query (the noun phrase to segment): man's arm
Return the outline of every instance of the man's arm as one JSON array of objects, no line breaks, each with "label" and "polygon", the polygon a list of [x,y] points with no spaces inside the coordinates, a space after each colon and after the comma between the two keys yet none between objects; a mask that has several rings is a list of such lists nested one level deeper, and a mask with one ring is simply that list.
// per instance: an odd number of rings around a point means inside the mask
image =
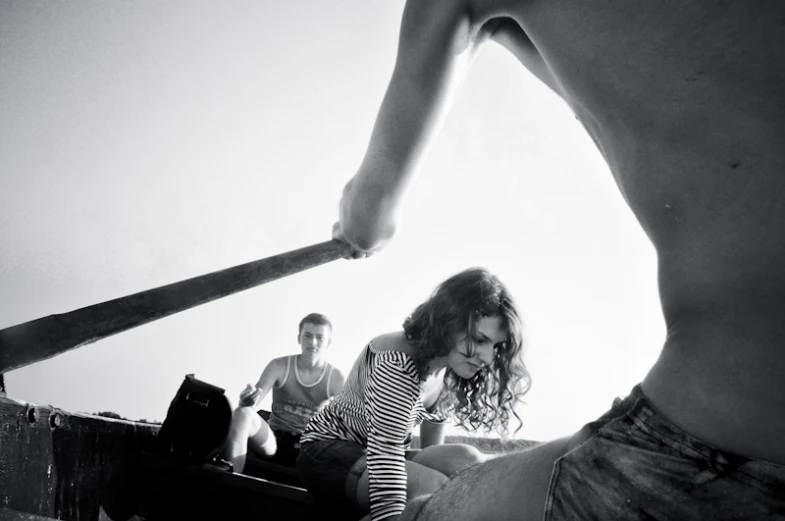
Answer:
[{"label": "man's arm", "polygon": [[545,502],[555,461],[566,452],[568,438],[562,438],[522,452],[499,457],[469,468],[458,474],[428,498],[413,498],[397,521],[435,521],[447,519],[451,521],[495,521],[505,519],[516,519],[522,521],[539,521],[543,519]]},{"label": "man's arm", "polygon": [[345,187],[340,207],[340,224],[334,232],[336,238],[347,241],[361,251],[380,250],[394,235],[398,222],[402,200],[441,125],[451,101],[482,43],[486,41],[500,20],[494,20],[494,13],[478,13],[470,7],[468,0],[408,0],[405,6],[401,26],[396,64],[376,120],[365,156],[356,174]]},{"label": "man's arm", "polygon": [[282,373],[282,366],[285,371],[285,360],[279,359],[273,359],[265,368],[255,386],[250,393],[242,392],[240,398],[240,405],[255,407],[265,398],[275,384],[279,383]]}]

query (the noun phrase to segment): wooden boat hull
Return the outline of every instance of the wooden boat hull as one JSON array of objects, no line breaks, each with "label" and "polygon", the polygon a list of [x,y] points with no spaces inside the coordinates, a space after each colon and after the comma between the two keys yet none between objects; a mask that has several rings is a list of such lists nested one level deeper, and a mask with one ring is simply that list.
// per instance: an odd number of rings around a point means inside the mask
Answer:
[{"label": "wooden boat hull", "polygon": [[[175,465],[155,452],[154,440],[161,426],[63,411],[50,406],[39,406],[0,396],[0,520],[59,519],[73,521],[125,521],[137,515],[147,520],[164,519],[209,519],[258,520],[264,512],[285,512],[287,521],[349,519],[362,517],[322,503],[300,486],[263,478],[236,474],[214,465],[192,466]],[[258,469],[259,475],[279,476],[294,473],[263,462]]]},{"label": "wooden boat hull", "polygon": [[93,521],[99,519],[99,507],[103,504],[111,509],[114,498],[108,486],[113,476],[138,459],[141,451],[149,448],[160,426],[112,419],[77,413],[69,413],[50,406],[34,405],[0,396],[0,507],[35,515],[58,519]]}]

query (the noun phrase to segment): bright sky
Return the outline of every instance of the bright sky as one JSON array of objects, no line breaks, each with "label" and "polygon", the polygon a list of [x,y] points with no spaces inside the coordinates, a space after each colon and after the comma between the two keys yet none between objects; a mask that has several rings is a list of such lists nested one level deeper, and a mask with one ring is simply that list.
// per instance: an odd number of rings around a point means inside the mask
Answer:
[{"label": "bright sky", "polygon": [[[328,240],[342,189],[359,164],[393,66],[403,0],[380,2],[353,0],[280,2],[236,1],[32,2],[0,1],[0,329]],[[665,338],[657,291],[655,252],[621,197],[602,158],[567,106],[528,73],[503,49],[491,43],[478,58],[405,206],[405,220],[396,241],[384,252],[364,261],[339,261],[231,296],[6,374],[9,396],[73,411],[114,411],[133,419],[162,419],[185,373],[225,388],[233,404],[244,384],[255,381],[270,358],[297,353],[297,324],[302,316],[313,311],[327,314],[336,326],[328,359],[346,372],[370,337],[399,328],[407,314],[445,278],[469,266],[485,266],[500,276],[516,297],[524,320],[527,361],[534,385],[520,411],[526,425],[515,437],[543,440],[569,434],[598,416],[643,378]]]}]

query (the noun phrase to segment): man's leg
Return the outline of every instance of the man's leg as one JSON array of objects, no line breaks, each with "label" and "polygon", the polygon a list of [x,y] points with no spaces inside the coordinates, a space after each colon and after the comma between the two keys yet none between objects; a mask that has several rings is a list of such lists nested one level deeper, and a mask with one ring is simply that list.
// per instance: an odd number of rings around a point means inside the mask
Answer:
[{"label": "man's leg", "polygon": [[522,521],[542,521],[554,462],[566,452],[569,438],[563,438],[517,453],[501,456],[469,468],[455,476],[428,498],[414,497],[398,521],[426,521],[443,520],[458,521],[502,519],[516,519]]},{"label": "man's leg", "polygon": [[276,451],[276,441],[267,423],[250,407],[239,407],[233,411],[231,424],[224,450],[224,458],[232,463],[235,472],[241,473],[245,466],[247,453],[249,449],[255,454],[264,458],[274,455]]},{"label": "man's leg", "polygon": [[272,431],[272,435],[276,440],[277,448],[274,455],[271,460],[274,464],[296,468],[296,460],[299,453],[300,441],[300,436],[284,431]]}]

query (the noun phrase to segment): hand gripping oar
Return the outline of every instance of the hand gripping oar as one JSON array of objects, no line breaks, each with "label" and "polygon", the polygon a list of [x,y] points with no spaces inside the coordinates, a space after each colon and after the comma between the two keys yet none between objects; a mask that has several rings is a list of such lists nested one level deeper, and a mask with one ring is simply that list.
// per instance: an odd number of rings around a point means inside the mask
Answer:
[{"label": "hand gripping oar", "polygon": [[0,330],[0,374],[52,357],[67,351],[217,299],[350,255],[353,250],[349,244],[332,240],[303,248],[130,295],[62,314],[53,315]]}]

